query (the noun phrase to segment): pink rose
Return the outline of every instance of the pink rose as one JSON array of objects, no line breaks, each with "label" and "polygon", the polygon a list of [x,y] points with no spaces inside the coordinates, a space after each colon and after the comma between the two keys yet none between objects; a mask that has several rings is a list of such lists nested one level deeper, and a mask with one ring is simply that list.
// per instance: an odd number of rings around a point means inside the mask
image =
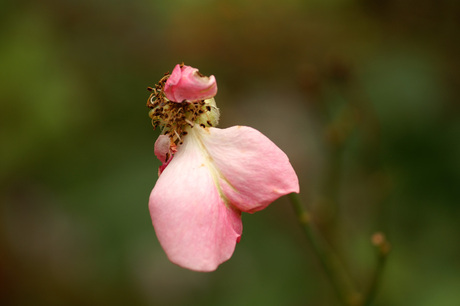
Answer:
[{"label": "pink rose", "polygon": [[[165,105],[161,102],[153,102],[153,119],[157,122],[167,122],[163,127],[163,133],[155,143],[155,154],[162,163],[159,170],[160,175],[150,195],[149,206],[152,221],[159,241],[170,260],[177,265],[193,270],[206,272],[215,270],[219,265],[230,258],[242,234],[241,212],[253,213],[263,209],[279,197],[294,192],[299,193],[298,178],[285,153],[260,132],[250,127],[236,126],[225,129],[211,127],[211,123],[218,120],[218,110],[213,99],[202,101],[207,97],[213,97],[217,89],[214,76],[207,78],[196,75],[197,69],[178,65],[166,82],[164,92],[172,105]],[[174,101],[192,101],[197,100],[201,101],[184,105],[177,105]],[[201,87],[206,94],[199,94]],[[207,84],[200,87],[196,84]],[[156,107],[162,111],[156,112]],[[184,118],[187,113],[190,117]]]}]

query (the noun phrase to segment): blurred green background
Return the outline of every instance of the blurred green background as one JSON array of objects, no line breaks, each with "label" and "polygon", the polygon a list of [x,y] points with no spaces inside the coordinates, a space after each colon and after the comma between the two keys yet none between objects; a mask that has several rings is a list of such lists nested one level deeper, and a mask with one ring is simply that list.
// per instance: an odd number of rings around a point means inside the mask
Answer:
[{"label": "blurred green background", "polygon": [[157,242],[148,211],[148,196],[156,180],[158,163],[152,151],[158,132],[152,130],[145,105],[149,93],[145,90],[181,61],[217,78],[219,90],[216,100],[222,112],[220,126],[249,125],[262,131],[288,154],[300,178],[302,198],[314,213],[316,221],[344,259],[357,283],[365,288],[376,262],[370,240],[372,233],[383,230],[391,242],[392,249],[374,305],[460,305],[460,245],[459,241],[460,155],[459,99],[460,95],[460,2],[453,0],[309,0],[262,1],[173,0],[167,1],[44,0],[40,1],[3,1],[0,18],[0,304],[9,305],[337,305],[330,285],[297,223],[289,202],[284,197],[255,215],[244,214],[244,234],[232,258],[210,274],[187,271],[170,263]]}]

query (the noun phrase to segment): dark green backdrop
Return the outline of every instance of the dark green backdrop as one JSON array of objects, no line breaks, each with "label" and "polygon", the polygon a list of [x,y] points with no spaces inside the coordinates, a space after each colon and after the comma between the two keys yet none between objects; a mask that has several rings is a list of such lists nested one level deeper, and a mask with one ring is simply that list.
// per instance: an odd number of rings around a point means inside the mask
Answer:
[{"label": "dark green backdrop", "polygon": [[6,1],[0,11],[0,303],[9,305],[336,305],[334,293],[301,231],[286,197],[259,213],[244,216],[244,234],[232,259],[210,274],[190,272],[170,264],[157,242],[148,211],[148,196],[156,180],[158,163],[152,150],[158,131],[152,130],[145,105],[149,87],[180,62],[199,68],[203,74],[216,76],[219,88],[216,100],[221,110],[221,127],[246,124],[262,131],[288,154],[300,178],[302,198],[315,213],[318,222],[361,284],[366,284],[375,260],[369,237],[377,230],[385,231],[393,247],[375,305],[460,305],[460,269],[459,216],[460,178],[460,122],[459,118],[460,78],[460,2],[453,0],[341,0],[227,1],[207,0],[136,1],[45,0],[41,1]]}]

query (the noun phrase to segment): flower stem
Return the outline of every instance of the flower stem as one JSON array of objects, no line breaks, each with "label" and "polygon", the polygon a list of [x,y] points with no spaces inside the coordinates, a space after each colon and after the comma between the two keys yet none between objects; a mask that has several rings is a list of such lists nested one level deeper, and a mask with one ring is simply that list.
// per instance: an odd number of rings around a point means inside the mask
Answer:
[{"label": "flower stem", "polygon": [[369,283],[369,287],[364,295],[355,286],[353,280],[340,259],[331,246],[322,236],[312,221],[311,215],[302,203],[298,194],[290,193],[289,197],[299,222],[336,293],[342,305],[351,306],[369,306],[373,301],[377,292],[383,272],[386,260],[391,248],[390,244],[383,233],[377,232],[372,237],[372,244],[376,247],[377,253],[377,263]]},{"label": "flower stem", "polygon": [[372,276],[368,290],[363,303],[364,306],[369,306],[374,299],[378,289],[383,272],[387,257],[390,251],[391,247],[388,241],[382,233],[378,232],[372,236],[372,244],[376,247],[377,255],[377,260],[376,267]]},{"label": "flower stem", "polygon": [[289,197],[301,226],[305,233],[311,245],[334,289],[339,299],[343,305],[361,305],[362,300],[361,296],[354,286],[351,277],[349,276],[339,258],[328,243],[320,234],[312,222],[310,214],[303,205],[298,194],[292,193]]}]

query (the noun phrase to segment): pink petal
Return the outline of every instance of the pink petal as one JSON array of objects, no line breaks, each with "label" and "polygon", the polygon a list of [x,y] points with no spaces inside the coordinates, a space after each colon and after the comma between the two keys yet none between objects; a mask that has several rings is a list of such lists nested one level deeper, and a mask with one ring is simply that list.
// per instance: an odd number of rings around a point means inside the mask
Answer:
[{"label": "pink petal", "polygon": [[226,205],[220,196],[211,172],[212,166],[203,154],[197,138],[187,136],[172,160],[159,178],[150,196],[149,207],[156,234],[169,259],[174,263],[189,269],[199,271],[214,271],[219,264],[229,259],[242,232],[241,213]]},{"label": "pink petal", "polygon": [[171,101],[178,102],[186,101],[190,102],[208,99],[214,97],[217,92],[217,84],[214,76],[206,77],[207,76],[202,76],[198,73],[198,69],[187,66],[176,65],[172,73],[166,82],[164,90],[167,99]]},{"label": "pink petal", "polygon": [[202,131],[202,141],[220,174],[220,184],[222,191],[229,202],[240,210],[250,213],[263,209],[279,197],[294,192],[299,193],[298,178],[285,153],[278,148],[271,140],[253,128],[241,126],[236,126],[225,129],[211,128]]},{"label": "pink petal", "polygon": [[160,135],[156,141],[154,147],[154,152],[157,158],[163,163],[165,163],[167,159],[167,154],[169,153],[170,149],[170,138],[166,135]]},{"label": "pink petal", "polygon": [[176,146],[173,142],[173,145],[170,140],[170,137],[165,135],[160,135],[156,141],[155,143],[154,152],[156,156],[162,163],[162,164],[159,168],[158,173],[159,177],[161,174],[168,165],[172,159],[175,152],[177,151]]}]

